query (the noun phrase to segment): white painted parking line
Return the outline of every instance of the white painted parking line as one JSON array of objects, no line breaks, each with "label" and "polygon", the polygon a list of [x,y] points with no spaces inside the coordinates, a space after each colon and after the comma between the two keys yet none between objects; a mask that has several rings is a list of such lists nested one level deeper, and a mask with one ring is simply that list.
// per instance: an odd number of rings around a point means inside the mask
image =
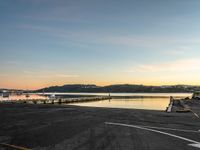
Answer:
[{"label": "white painted parking line", "polygon": [[160,127],[146,126],[141,126],[140,124],[140,127],[142,127],[154,129],[168,130],[175,131],[185,132],[194,133],[199,133],[200,135],[200,130],[196,131],[194,130],[190,130],[178,129],[170,128]]},{"label": "white painted parking line", "polygon": [[194,146],[192,147],[200,148],[200,143],[198,144],[189,144],[189,146]]},{"label": "white painted parking line", "polygon": [[192,110],[190,110],[194,115],[196,117],[199,119],[200,119],[199,115]]},{"label": "white painted parking line", "polygon": [[108,125],[121,126],[135,128],[139,129],[153,132],[158,133],[169,136],[179,139],[189,142],[190,142],[192,143],[187,145],[192,146],[197,148],[200,148],[200,142],[198,142],[194,140],[193,140],[183,137],[169,133],[157,130],[144,127],[136,125],[132,125],[119,123],[107,122],[104,123]]}]

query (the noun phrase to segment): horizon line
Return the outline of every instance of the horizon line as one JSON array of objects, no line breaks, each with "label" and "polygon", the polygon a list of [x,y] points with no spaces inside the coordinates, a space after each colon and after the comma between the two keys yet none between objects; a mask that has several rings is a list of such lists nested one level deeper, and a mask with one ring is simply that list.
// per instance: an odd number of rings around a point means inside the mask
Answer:
[{"label": "horizon line", "polygon": [[94,85],[98,87],[103,87],[117,85],[134,85],[149,86],[157,87],[168,86],[200,86],[200,85],[194,84],[167,84],[161,85],[163,84],[158,85],[148,84],[134,84],[126,83],[112,84],[102,85],[94,84],[90,84],[86,83],[88,84],[76,83],[72,83],[70,84],[54,85],[52,85],[44,87],[32,89],[28,89],[14,88],[8,88],[0,87],[0,90],[5,90],[3,89],[10,90],[30,90],[28,91],[34,90],[38,90],[42,89],[56,86],[61,87],[67,85]]}]

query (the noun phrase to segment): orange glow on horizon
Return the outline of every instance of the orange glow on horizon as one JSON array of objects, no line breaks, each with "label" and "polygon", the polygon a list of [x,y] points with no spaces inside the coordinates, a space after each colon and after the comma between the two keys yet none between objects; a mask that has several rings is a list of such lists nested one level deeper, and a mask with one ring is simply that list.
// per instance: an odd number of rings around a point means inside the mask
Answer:
[{"label": "orange glow on horizon", "polygon": [[189,83],[179,83],[169,82],[164,84],[160,84],[159,82],[150,83],[152,82],[143,82],[145,83],[137,82],[132,83],[124,82],[114,82],[116,83],[110,82],[98,82],[94,83],[90,82],[79,83],[73,82],[75,83],[72,82],[68,83],[59,83],[57,84],[53,83],[41,84],[43,83],[39,84],[35,83],[36,84],[32,83],[27,85],[29,86],[22,84],[15,84],[17,85],[13,84],[9,83],[10,84],[5,84],[1,85],[0,89],[1,88],[12,89],[16,89],[31,90],[35,90],[47,87],[54,86],[62,86],[68,84],[94,84],[98,86],[105,86],[117,84],[135,84],[139,85],[154,86],[172,85],[191,85],[196,86],[200,85],[200,83],[193,82]]}]

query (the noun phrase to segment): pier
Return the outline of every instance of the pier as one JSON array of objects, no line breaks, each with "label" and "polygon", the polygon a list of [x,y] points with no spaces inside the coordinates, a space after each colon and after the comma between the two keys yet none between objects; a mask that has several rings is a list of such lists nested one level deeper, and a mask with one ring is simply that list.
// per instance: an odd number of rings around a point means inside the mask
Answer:
[{"label": "pier", "polygon": [[4,102],[9,103],[20,103],[35,104],[63,104],[76,103],[87,102],[98,101],[112,99],[111,97],[101,96],[102,97],[98,96],[100,97],[87,97],[71,98],[61,98],[39,99],[30,99],[16,100],[12,100],[0,101],[4,103]]},{"label": "pier", "polygon": [[173,97],[170,97],[170,102],[167,108],[166,107],[166,112],[169,112],[167,113],[172,112],[191,112],[191,108],[186,104],[186,100],[187,101],[191,99],[177,99]]},{"label": "pier", "polygon": [[166,112],[169,112],[167,113],[172,112],[173,103],[174,101],[173,97],[170,97],[170,102],[167,108],[166,107]]}]

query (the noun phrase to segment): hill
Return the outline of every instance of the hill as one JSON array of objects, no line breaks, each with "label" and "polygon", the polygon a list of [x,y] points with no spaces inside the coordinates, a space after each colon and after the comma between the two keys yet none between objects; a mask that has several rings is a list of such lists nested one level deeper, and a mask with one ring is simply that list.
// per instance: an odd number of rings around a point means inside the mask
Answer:
[{"label": "hill", "polygon": [[182,93],[189,92],[200,91],[200,86],[181,85],[167,86],[147,86],[143,85],[125,84],[121,84],[105,86],[99,86],[91,84],[67,84],[69,85],[58,86],[54,86],[48,87],[34,91],[37,92],[95,92],[99,93],[102,92],[121,93]]}]

